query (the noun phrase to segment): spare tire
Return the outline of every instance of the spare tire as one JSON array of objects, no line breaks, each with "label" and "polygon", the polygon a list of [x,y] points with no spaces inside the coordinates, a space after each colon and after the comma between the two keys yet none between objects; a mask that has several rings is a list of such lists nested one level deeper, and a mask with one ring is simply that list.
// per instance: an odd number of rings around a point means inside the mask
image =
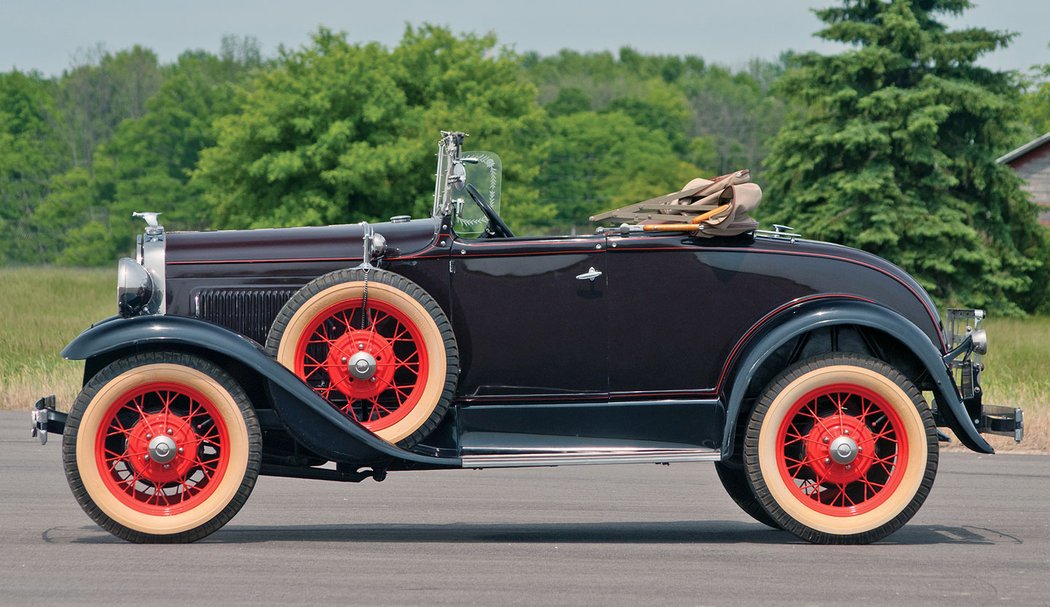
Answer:
[{"label": "spare tire", "polygon": [[385,440],[404,448],[412,447],[436,428],[453,398],[459,367],[458,349],[449,321],[437,302],[418,285],[394,273],[376,269],[367,270],[361,268],[336,271],[316,278],[297,292],[282,308],[268,333],[266,351],[293,372],[341,412]]}]

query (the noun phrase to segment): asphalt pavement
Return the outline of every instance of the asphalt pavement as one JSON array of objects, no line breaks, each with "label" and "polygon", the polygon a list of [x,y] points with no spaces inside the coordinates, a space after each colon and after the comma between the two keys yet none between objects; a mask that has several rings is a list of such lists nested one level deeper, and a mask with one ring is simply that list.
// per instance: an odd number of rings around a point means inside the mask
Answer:
[{"label": "asphalt pavement", "polygon": [[391,473],[385,482],[350,484],[262,477],[243,511],[225,528],[194,545],[146,546],[124,543],[96,527],[75,503],[62,474],[58,436],[44,448],[29,436],[29,412],[0,412],[0,604],[182,605],[186,604],[261,605],[299,603],[351,605],[836,605],[873,604],[954,605],[1045,605],[1050,603],[1050,456],[944,453],[932,494],[916,517],[900,531],[875,545],[850,547],[810,545],[751,521],[725,495],[710,464],[591,466],[538,469]]}]

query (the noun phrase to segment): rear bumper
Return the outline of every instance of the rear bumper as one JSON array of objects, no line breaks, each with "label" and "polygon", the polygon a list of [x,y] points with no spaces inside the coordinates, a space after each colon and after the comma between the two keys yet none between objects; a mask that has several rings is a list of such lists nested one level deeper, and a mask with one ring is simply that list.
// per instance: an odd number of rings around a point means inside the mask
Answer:
[{"label": "rear bumper", "polygon": [[32,436],[40,439],[42,445],[47,443],[48,433],[62,434],[64,430],[67,414],[55,410],[55,397],[52,395],[41,398],[33,405],[32,414]]},{"label": "rear bumper", "polygon": [[989,405],[982,405],[979,418],[974,420],[978,431],[982,433],[1014,437],[1015,442],[1022,442],[1024,431],[1024,418],[1022,409],[1013,407]]}]

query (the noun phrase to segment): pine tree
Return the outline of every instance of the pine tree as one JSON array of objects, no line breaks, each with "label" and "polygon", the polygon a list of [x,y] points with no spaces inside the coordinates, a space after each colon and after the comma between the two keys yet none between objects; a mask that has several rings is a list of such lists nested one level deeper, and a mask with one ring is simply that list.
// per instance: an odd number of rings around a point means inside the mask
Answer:
[{"label": "pine tree", "polygon": [[968,0],[845,0],[842,6],[815,11],[826,26],[817,36],[854,47],[839,54],[826,56],[813,53],[798,56],[796,66],[779,82],[780,91],[794,101],[795,111],[773,142],[770,159],[766,219],[791,224],[809,236],[856,246],[888,258],[912,273],[942,303],[994,308],[997,312],[1014,313],[1035,310],[1046,298],[1047,238],[1035,219],[1035,207],[1020,189],[1020,179],[994,159],[1010,149],[1012,117],[1019,95],[1015,74],[983,68],[974,62],[982,55],[1007,45],[1014,34],[975,28],[951,31],[937,18],[961,14],[970,4]]}]

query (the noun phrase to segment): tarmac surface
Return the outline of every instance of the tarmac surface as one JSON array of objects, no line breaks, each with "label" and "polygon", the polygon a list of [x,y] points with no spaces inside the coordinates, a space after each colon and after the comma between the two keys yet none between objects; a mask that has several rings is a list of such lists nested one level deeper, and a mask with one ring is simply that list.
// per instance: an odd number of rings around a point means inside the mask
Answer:
[{"label": "tarmac surface", "polygon": [[850,547],[809,545],[749,520],[724,493],[710,464],[595,466],[510,470],[391,473],[386,481],[354,484],[262,477],[244,509],[228,526],[194,545],[138,546],[116,539],[92,523],[75,502],[62,473],[59,436],[43,447],[29,437],[29,412],[0,412],[0,604],[182,605],[187,604],[261,605],[294,603],[384,605],[848,605],[861,604],[1044,605],[1050,602],[1050,456],[943,453],[937,481],[924,507],[905,528],[875,545]]}]

